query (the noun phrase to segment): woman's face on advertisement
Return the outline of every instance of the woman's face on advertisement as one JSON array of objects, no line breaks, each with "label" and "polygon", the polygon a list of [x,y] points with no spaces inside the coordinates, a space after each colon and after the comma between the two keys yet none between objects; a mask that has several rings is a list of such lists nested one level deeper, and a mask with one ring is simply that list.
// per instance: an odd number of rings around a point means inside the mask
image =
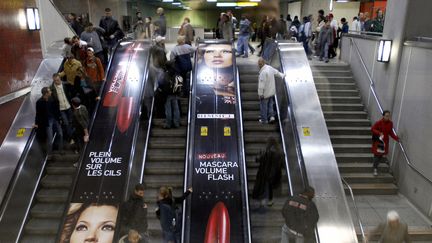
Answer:
[{"label": "woman's face on advertisement", "polygon": [[231,45],[225,44],[221,45],[210,45],[205,48],[204,57],[205,62],[208,67],[217,68],[224,68],[232,66],[232,50]]},{"label": "woman's face on advertisement", "polygon": [[116,224],[117,210],[114,206],[103,205],[105,206],[91,206],[84,210],[79,217],[70,239],[70,243],[81,243],[90,242],[107,243],[111,243],[113,239]]}]

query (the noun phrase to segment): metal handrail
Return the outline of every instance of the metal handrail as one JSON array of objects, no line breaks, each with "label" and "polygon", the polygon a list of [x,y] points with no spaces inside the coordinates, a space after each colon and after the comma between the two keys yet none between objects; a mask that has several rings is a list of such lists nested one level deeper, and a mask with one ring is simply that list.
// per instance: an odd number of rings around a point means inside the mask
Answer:
[{"label": "metal handrail", "polygon": [[[353,44],[359,57],[361,63],[365,71],[370,82],[370,87],[373,95],[376,101],[378,107],[382,115],[383,109],[381,103],[377,94],[375,90],[375,83],[372,78],[367,68],[359,49],[356,43],[352,37],[349,37],[349,38]],[[408,166],[412,169],[418,174],[431,184],[432,184],[432,180],[427,177],[414,166],[411,162],[402,143],[398,141],[399,146],[403,154]],[[397,134],[394,128],[392,129],[395,135],[397,136]]]},{"label": "metal handrail", "polygon": [[342,182],[347,186],[351,196],[355,210],[356,215],[358,220],[358,224],[359,224],[362,237],[363,240],[366,239],[366,238],[362,221],[361,220],[358,208],[356,204],[356,203],[352,188],[351,187],[342,176],[341,178]]},{"label": "metal handrail", "polygon": [[378,36],[382,37],[383,33],[381,32],[375,32],[365,31],[361,31],[349,30],[348,33],[362,35],[369,35]]}]

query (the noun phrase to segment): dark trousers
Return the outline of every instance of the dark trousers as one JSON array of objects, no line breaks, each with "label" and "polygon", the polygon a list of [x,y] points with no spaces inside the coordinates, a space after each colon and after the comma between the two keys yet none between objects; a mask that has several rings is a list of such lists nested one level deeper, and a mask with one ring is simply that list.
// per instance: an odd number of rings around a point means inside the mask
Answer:
[{"label": "dark trousers", "polygon": [[373,162],[373,167],[374,169],[378,169],[379,162],[380,163],[387,163],[387,160],[385,156],[381,155],[374,155]]}]

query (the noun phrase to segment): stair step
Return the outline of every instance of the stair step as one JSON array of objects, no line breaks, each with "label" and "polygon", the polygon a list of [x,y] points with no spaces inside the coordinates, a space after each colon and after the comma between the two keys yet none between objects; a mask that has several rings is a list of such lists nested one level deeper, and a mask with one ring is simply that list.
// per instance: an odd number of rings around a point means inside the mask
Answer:
[{"label": "stair step", "polygon": [[371,132],[370,127],[347,127],[345,126],[341,127],[337,126],[339,127],[328,127],[329,134],[332,135],[371,135]]},{"label": "stair step", "polygon": [[[158,127],[163,127],[163,126],[165,123],[165,119],[161,119],[155,118],[152,120],[152,125]],[[183,126],[187,126],[187,116],[182,116],[184,117],[181,117],[180,121],[180,125]]]},{"label": "stair step", "polygon": [[342,77],[330,76],[313,76],[314,82],[321,83],[355,83],[355,81],[353,77],[351,76]]},{"label": "stair step", "polygon": [[367,113],[366,111],[323,111],[323,112],[325,119],[366,119],[368,118]]},{"label": "stair step", "polygon": [[37,203],[31,210],[31,216],[35,218],[55,218],[60,219],[62,216],[65,209],[65,205],[61,203]]},{"label": "stair step", "polygon": [[183,151],[186,147],[186,144],[182,143],[170,143],[159,143],[149,142],[149,144],[148,148],[153,149],[183,149]]},{"label": "stair step", "polygon": [[[258,76],[256,76],[255,75],[254,80],[250,79],[249,78],[250,82],[244,82],[240,83],[240,88],[241,92],[245,92],[248,91],[253,92],[257,92],[258,90]],[[239,78],[242,79],[242,77]]]},{"label": "stair step", "polygon": [[60,220],[50,219],[30,219],[28,223],[26,224],[25,229],[25,233],[31,234],[44,235],[56,235],[60,224]]},{"label": "stair step", "polygon": [[156,175],[152,175],[146,174],[144,178],[144,181],[147,187],[159,187],[164,185],[177,186],[182,186],[183,184],[183,176],[175,175],[160,175],[162,174]]},{"label": "stair step", "polygon": [[71,186],[73,182],[73,175],[52,175],[48,174],[41,180],[41,184],[46,188],[62,188],[69,189]]},{"label": "stair step", "polygon": [[186,137],[187,129],[182,129],[182,127],[175,129],[176,128],[169,129],[165,129],[161,127],[156,126],[153,126],[152,130],[151,128],[151,136],[158,137]]},{"label": "stair step", "polygon": [[320,96],[319,99],[321,103],[334,103],[338,104],[342,103],[347,104],[360,104],[361,102],[361,97],[359,96],[352,96],[354,97],[348,96],[344,97],[344,96],[339,97],[335,96]]},{"label": "stair step", "polygon": [[344,82],[340,83],[332,82],[319,82],[315,81],[315,85],[316,89],[323,90],[357,90],[357,85],[354,83],[350,83]]},{"label": "stair step", "polygon": [[244,138],[246,144],[251,143],[257,143],[265,145],[262,147],[264,148],[267,141],[270,137],[278,138],[280,136],[279,132],[275,131],[271,131],[273,132],[267,132],[263,134],[261,133],[253,133],[251,134],[245,131]]},{"label": "stair step", "polygon": [[275,121],[274,123],[270,124],[262,124],[258,122],[258,120],[256,121],[244,121],[243,126],[245,131],[250,132],[265,132],[278,131],[279,129],[279,123]]},{"label": "stair step", "polygon": [[350,68],[349,64],[343,63],[324,63],[326,64],[320,63],[313,63],[315,64],[311,64],[310,67],[312,71],[318,71],[325,70],[323,71],[330,70],[335,70],[339,71],[342,70],[342,71],[346,70],[350,70]]},{"label": "stair step", "polygon": [[317,92],[319,96],[359,96],[359,91],[357,90],[342,90],[324,89],[317,89]]},{"label": "stair step", "polygon": [[371,173],[341,173],[341,177],[342,177],[349,183],[393,183],[395,178],[391,175],[387,173],[380,173],[376,176],[375,176]]},{"label": "stair step", "polygon": [[52,156],[52,161],[63,163],[62,162],[68,163],[69,162],[73,164],[74,163],[78,160],[80,155],[79,154],[71,153],[70,152],[68,153],[61,154],[57,153],[53,153]]},{"label": "stair step", "polygon": [[[355,195],[388,195],[397,194],[398,189],[397,186],[391,183],[351,183],[350,185]],[[344,184],[345,192],[349,193],[348,189]]]},{"label": "stair step", "polygon": [[333,148],[335,153],[366,153],[371,152],[371,144],[333,144]]},{"label": "stair step", "polygon": [[36,194],[36,198],[38,202],[53,203],[64,203],[68,200],[69,189],[53,189],[43,188]]},{"label": "stair step", "polygon": [[371,145],[371,136],[369,135],[334,135],[330,136],[332,143],[333,144],[365,144],[370,143]]},{"label": "stair step", "polygon": [[313,70],[312,72],[314,77],[315,76],[334,77],[352,77],[352,73],[351,70],[347,69],[349,70]]},{"label": "stair step", "polygon": [[336,159],[338,163],[354,163],[352,162],[361,163],[371,163],[372,165],[373,154],[371,153],[335,153]]},{"label": "stair step", "polygon": [[[369,120],[367,119],[325,119],[327,126],[331,127],[344,126],[352,126],[356,127],[360,126],[371,127],[371,124]],[[370,140],[370,137],[369,138]]]},{"label": "stair step", "polygon": [[170,162],[147,163],[146,162],[145,169],[145,174],[148,175],[183,175],[184,173],[184,162],[174,162],[170,161]]},{"label": "stair step", "polygon": [[[371,173],[373,172],[372,163],[339,163],[338,166],[340,173]],[[380,163],[378,167],[379,174],[380,173],[388,173],[389,171],[389,167],[388,165],[384,163]]]},{"label": "stair step", "polygon": [[332,103],[328,104],[326,103],[321,103],[321,107],[323,111],[364,111],[365,108],[364,108],[363,104],[338,104]]}]

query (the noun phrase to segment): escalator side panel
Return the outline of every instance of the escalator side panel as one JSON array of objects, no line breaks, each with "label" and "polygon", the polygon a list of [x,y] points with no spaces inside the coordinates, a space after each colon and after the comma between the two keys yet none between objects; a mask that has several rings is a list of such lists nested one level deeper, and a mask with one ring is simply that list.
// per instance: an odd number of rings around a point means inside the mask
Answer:
[{"label": "escalator side panel", "polygon": [[[195,68],[195,77],[192,94],[192,105],[190,133],[189,165],[186,185],[191,185],[194,191],[186,204],[186,217],[184,229],[184,242],[221,242],[250,242],[249,224],[247,214],[247,191],[244,173],[244,157],[242,156],[241,129],[238,122],[240,110],[237,102],[239,98],[235,61],[231,45],[227,43],[215,43],[211,44],[203,43],[198,46]],[[218,52],[218,58],[212,59],[213,54]]]},{"label": "escalator side panel", "polygon": [[357,238],[346,199],[332,146],[322,111],[309,64],[302,45],[298,43],[279,43],[279,50],[282,69],[286,75],[285,83],[288,88],[289,96],[293,113],[296,121],[296,129],[299,136],[300,144],[308,180],[310,185],[314,187],[316,195],[315,199],[320,215],[318,226],[319,239],[321,243],[334,242],[357,242]]}]

